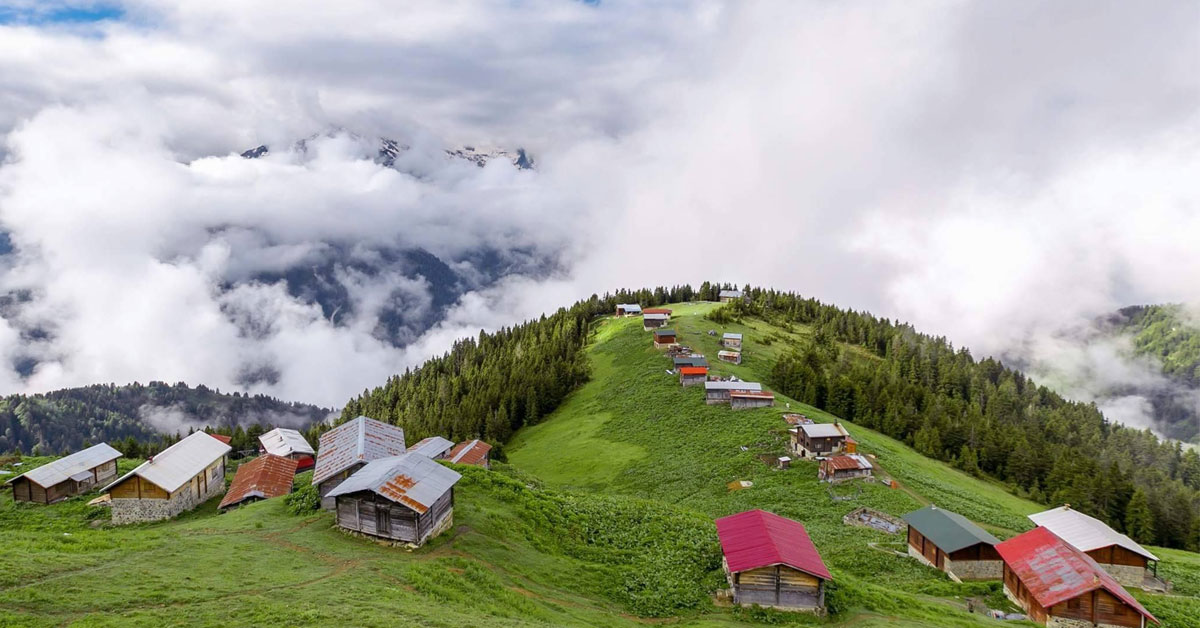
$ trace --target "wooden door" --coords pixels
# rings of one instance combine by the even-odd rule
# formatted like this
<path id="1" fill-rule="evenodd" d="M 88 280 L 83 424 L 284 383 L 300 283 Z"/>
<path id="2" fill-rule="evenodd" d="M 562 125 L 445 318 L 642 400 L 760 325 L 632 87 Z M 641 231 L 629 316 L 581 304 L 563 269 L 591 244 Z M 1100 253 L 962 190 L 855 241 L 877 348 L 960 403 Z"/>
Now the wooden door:
<path id="1" fill-rule="evenodd" d="M 391 526 L 390 507 L 385 504 L 378 504 L 376 510 L 376 531 L 379 536 L 391 536 Z"/>

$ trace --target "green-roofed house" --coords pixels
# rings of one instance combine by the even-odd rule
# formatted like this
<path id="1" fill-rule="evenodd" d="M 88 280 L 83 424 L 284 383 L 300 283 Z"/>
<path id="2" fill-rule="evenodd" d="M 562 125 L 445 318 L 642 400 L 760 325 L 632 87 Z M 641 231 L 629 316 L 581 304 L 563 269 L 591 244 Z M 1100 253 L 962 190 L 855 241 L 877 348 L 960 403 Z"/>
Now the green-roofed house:
<path id="1" fill-rule="evenodd" d="M 678 344 L 676 334 L 674 330 L 666 329 L 659 329 L 654 331 L 654 347 L 660 349 L 664 349 Z"/>
<path id="2" fill-rule="evenodd" d="M 931 505 L 904 515 L 903 519 L 908 523 L 908 553 L 919 560 L 946 572 L 954 581 L 1001 579 L 1003 570 L 1002 561 L 994 546 L 1000 541 L 974 523 L 959 514 Z"/>

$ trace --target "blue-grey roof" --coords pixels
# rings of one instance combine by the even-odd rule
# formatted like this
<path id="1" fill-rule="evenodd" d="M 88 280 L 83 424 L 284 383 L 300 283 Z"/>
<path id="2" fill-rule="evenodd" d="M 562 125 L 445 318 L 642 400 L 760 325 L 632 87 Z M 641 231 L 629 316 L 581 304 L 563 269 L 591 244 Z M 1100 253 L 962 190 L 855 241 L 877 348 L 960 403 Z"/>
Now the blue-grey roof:
<path id="1" fill-rule="evenodd" d="M 439 436 L 433 436 L 422 440 L 415 444 L 407 450 L 410 453 L 417 453 L 430 458 L 435 458 L 445 453 L 454 447 L 454 443 L 446 438 Z"/>
<path id="2" fill-rule="evenodd" d="M 1001 541 L 966 518 L 956 513 L 932 505 L 903 515 L 903 519 L 911 526 L 931 541 L 944 552 L 951 553 L 978 544 L 995 545 Z"/>
<path id="3" fill-rule="evenodd" d="M 723 339 L 731 339 L 742 340 L 742 333 L 730 333 L 728 332 L 723 334 Z"/>
<path id="4" fill-rule="evenodd" d="M 461 478 L 460 474 L 420 454 L 406 453 L 369 462 L 326 495 L 332 497 L 363 491 L 370 491 L 422 513 L 427 510 Z"/>

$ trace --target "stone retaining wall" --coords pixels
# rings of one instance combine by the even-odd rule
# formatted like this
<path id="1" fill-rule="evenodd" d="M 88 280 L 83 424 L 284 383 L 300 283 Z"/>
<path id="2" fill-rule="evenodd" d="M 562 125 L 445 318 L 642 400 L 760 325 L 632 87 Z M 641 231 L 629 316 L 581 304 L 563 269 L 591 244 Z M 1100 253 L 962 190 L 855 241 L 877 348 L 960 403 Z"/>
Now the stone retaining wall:
<path id="1" fill-rule="evenodd" d="M 124 524 L 168 519 L 193 508 L 205 502 L 209 499 L 225 492 L 225 485 L 222 477 L 221 481 L 210 482 L 208 493 L 197 496 L 190 490 L 183 490 L 168 499 L 159 499 L 115 498 L 111 500 L 112 520 L 114 524 Z"/>
<path id="2" fill-rule="evenodd" d="M 1137 566 L 1121 565 L 1100 563 L 1100 566 L 1123 586 L 1142 588 L 1146 573 L 1145 567 Z"/>
<path id="3" fill-rule="evenodd" d="M 1002 578 L 1003 572 L 1003 563 L 999 560 L 953 561 L 947 558 L 945 562 L 947 571 L 962 580 L 998 580 Z"/>

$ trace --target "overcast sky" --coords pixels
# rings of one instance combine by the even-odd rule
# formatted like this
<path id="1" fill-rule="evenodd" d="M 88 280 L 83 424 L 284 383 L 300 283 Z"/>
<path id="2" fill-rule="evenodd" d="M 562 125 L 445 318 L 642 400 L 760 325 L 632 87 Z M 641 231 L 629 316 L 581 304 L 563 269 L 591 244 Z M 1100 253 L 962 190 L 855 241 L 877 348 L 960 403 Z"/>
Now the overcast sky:
<path id="1" fill-rule="evenodd" d="M 1011 354 L 1030 361 L 1096 370 L 1109 355 L 1062 345 L 1055 334 L 1127 304 L 1200 300 L 1200 4 L 1179 2 L 610 2 L 241 2 L 0 2 L 0 222 L 17 248 L 1 281 L 31 295 L 18 320 L 0 324 L 0 354 L 43 362 L 29 379 L 0 364 L 0 388 L 7 392 L 109 381 L 181 380 L 230 388 L 247 364 L 274 362 L 284 376 L 260 391 L 331 406 L 482 327 L 495 328 L 604 290 L 717 279 L 795 290 L 836 304 L 900 318 L 981 354 Z M 275 285 L 247 286 L 232 295 L 215 289 L 246 264 L 280 264 L 328 234 L 352 239 L 398 239 L 446 256 L 484 246 L 542 250 L 562 264 L 549 281 L 511 277 L 500 287 L 468 295 L 445 323 L 405 350 L 375 341 L 368 325 L 336 327 Z M 313 156 L 276 154 L 261 163 L 236 156 L 256 144 L 280 146 L 333 129 L 407 139 L 414 147 L 409 166 L 427 176 L 404 176 L 371 163 L 348 135 L 322 139 Z M 535 172 L 447 165 L 439 150 L 462 145 L 527 148 L 539 161 Z M 253 314 L 271 323 L 261 337 L 245 338 L 229 319 Z M 20 328 L 31 321 L 53 324 L 52 337 L 30 339 Z M 699 253 L 680 265 L 679 247 Z"/>

